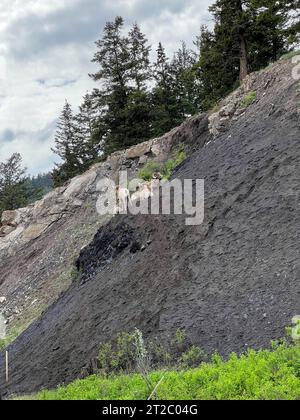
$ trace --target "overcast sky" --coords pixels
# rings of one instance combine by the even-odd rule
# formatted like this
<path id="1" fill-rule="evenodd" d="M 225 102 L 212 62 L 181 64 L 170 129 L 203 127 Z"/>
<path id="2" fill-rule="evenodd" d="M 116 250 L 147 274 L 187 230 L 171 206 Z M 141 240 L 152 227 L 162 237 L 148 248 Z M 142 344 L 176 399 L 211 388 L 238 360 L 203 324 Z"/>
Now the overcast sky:
<path id="1" fill-rule="evenodd" d="M 0 161 L 6 160 L 13 152 L 20 152 L 30 173 L 34 174 L 51 169 L 55 158 L 51 152 L 57 119 L 66 98 L 71 102 L 75 110 L 86 91 L 96 86 L 87 75 L 96 69 L 91 61 L 95 48 L 94 41 L 100 38 L 106 21 L 114 19 L 117 14 L 124 17 L 128 26 L 137 20 L 154 48 L 161 40 L 170 55 L 176 50 L 182 39 L 191 45 L 193 40 L 198 33 L 201 24 L 211 24 L 211 19 L 207 10 L 213 0 L 1 0 L 0 17 Z"/>

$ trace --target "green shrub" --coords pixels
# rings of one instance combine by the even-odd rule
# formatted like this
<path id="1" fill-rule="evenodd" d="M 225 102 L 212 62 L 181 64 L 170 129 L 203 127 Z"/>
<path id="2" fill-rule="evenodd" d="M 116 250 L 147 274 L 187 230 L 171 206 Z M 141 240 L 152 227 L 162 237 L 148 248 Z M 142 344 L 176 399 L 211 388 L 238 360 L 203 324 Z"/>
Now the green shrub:
<path id="1" fill-rule="evenodd" d="M 186 340 L 186 334 L 185 330 L 178 329 L 176 332 L 176 343 L 178 346 L 182 346 L 185 342 Z"/>
<path id="2" fill-rule="evenodd" d="M 146 164 L 142 170 L 140 171 L 139 176 L 142 179 L 146 181 L 151 181 L 154 173 L 158 172 L 162 172 L 163 168 L 163 165 L 159 163 L 154 161 L 150 161 L 150 162 Z"/>
<path id="3" fill-rule="evenodd" d="M 147 163 L 144 167 L 139 173 L 139 177 L 145 181 L 151 181 L 153 178 L 153 174 L 157 172 L 163 175 L 164 179 L 168 180 L 172 175 L 176 168 L 187 158 L 187 153 L 183 150 L 179 150 L 174 159 L 168 160 L 165 164 L 161 164 L 157 162 L 153 161 Z"/>
<path id="4" fill-rule="evenodd" d="M 114 372 L 124 372 L 128 373 L 134 371 L 136 365 L 137 357 L 137 352 L 135 343 L 136 339 L 136 332 L 131 333 L 123 332 L 117 335 L 116 343 L 101 343 L 99 351 L 98 358 L 99 369 L 102 374 L 107 375 Z"/>
<path id="5" fill-rule="evenodd" d="M 168 348 L 160 342 L 156 340 L 152 341 L 148 344 L 148 346 L 149 352 L 151 356 L 152 366 L 154 366 L 158 368 L 164 367 L 165 368 L 171 368 L 174 364 L 174 357 L 171 352 L 171 349 Z"/>
<path id="6" fill-rule="evenodd" d="M 101 374 L 106 375 L 113 370 L 114 366 L 114 355 L 112 347 L 113 346 L 109 343 L 101 343 L 100 348 L 98 356 L 99 369 L 101 373 Z"/>
<path id="7" fill-rule="evenodd" d="M 192 346 L 189 350 L 182 354 L 181 360 L 180 361 L 180 365 L 182 369 L 194 368 L 198 367 L 202 363 L 207 360 L 207 356 L 203 350 L 200 347 L 196 346 Z"/>
<path id="8" fill-rule="evenodd" d="M 164 177 L 164 179 L 169 180 L 177 167 L 181 165 L 187 158 L 187 155 L 185 151 L 182 151 L 178 152 L 175 158 L 176 159 L 171 159 L 167 161 L 162 170 L 162 173 Z"/>
<path id="9" fill-rule="evenodd" d="M 185 399 L 194 400 L 300 400 L 300 345 L 289 346 L 288 344 L 280 344 L 274 350 L 255 351 L 251 350 L 246 354 L 239 357 L 234 353 L 226 362 L 219 355 L 214 355 L 214 362 L 210 364 L 203 363 L 199 368 L 185 371 L 170 370 L 165 372 L 160 371 L 151 373 L 150 377 L 151 383 L 156 384 L 164 377 L 157 391 L 158 397 L 163 400 L 181 400 Z M 137 374 L 126 376 L 112 376 L 108 378 L 92 376 L 84 380 L 77 381 L 66 387 L 60 387 L 54 391 L 43 391 L 33 398 L 42 400 L 146 400 L 149 396 L 149 390 L 147 384 L 142 376 Z"/>
<path id="10" fill-rule="evenodd" d="M 241 104 L 241 107 L 245 109 L 247 108 L 257 100 L 257 92 L 255 91 L 251 91 L 245 96 Z"/>
<path id="11" fill-rule="evenodd" d="M 135 336 L 135 332 L 131 333 L 120 333 L 117 339 L 116 360 L 116 364 L 115 369 L 127 372 L 131 372 L 134 370 L 136 363 L 136 359 Z"/>

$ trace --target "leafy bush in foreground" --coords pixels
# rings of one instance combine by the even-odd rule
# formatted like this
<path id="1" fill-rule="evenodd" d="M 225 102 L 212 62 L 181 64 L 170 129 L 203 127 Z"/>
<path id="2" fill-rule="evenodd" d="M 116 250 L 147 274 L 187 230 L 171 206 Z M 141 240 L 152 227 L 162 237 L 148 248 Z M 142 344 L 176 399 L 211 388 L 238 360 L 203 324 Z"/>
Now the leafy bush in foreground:
<path id="1" fill-rule="evenodd" d="M 198 367 L 200 363 L 207 360 L 207 356 L 201 348 L 191 344 L 187 338 L 185 331 L 181 330 L 177 330 L 174 338 L 172 338 L 163 343 L 157 339 L 144 341 L 142 334 L 137 328 L 131 332 L 123 332 L 118 334 L 115 342 L 109 342 L 101 343 L 98 356 L 98 372 L 101 376 L 105 376 L 113 374 L 124 374 L 141 373 L 140 364 L 144 365 L 144 369 L 147 364 L 147 373 L 154 370 L 180 368 L 191 368 Z"/>
<path id="2" fill-rule="evenodd" d="M 251 350 L 245 355 L 238 357 L 235 353 L 225 362 L 219 355 L 214 356 L 211 364 L 204 363 L 197 369 L 176 372 L 175 370 L 154 372 L 149 375 L 152 383 L 156 384 L 164 377 L 157 391 L 157 398 L 171 400 L 175 399 L 202 400 L 300 400 L 300 345 L 290 346 L 286 344 L 275 345 L 273 350 L 255 351 Z M 79 380 L 66 387 L 61 387 L 54 391 L 44 391 L 38 394 L 34 399 L 45 400 L 144 400 L 149 397 L 149 390 L 147 384 L 142 376 L 138 374 L 133 375 L 113 376 L 105 378 L 94 375 L 84 380 Z"/>

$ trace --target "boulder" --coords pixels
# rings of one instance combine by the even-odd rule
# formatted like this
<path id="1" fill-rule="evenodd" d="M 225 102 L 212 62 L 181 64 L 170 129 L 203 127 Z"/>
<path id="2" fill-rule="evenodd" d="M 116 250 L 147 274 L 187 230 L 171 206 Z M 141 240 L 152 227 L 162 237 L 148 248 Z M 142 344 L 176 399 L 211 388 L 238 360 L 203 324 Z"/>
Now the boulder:
<path id="1" fill-rule="evenodd" d="M 15 227 L 19 224 L 21 220 L 21 216 L 19 211 L 18 210 L 14 210 L 12 211 L 4 211 L 2 214 L 1 221 L 2 225 L 7 226 L 11 226 Z"/>
<path id="2" fill-rule="evenodd" d="M 145 155 L 144 155 L 140 157 L 139 161 L 139 165 L 145 165 L 147 163 L 148 159 L 149 158 Z"/>
<path id="3" fill-rule="evenodd" d="M 219 133 L 226 131 L 229 127 L 230 119 L 230 117 L 221 117 L 220 112 L 213 114 L 209 117 L 209 129 L 211 134 L 215 137 L 219 135 Z"/>
<path id="4" fill-rule="evenodd" d="M 24 231 L 23 236 L 23 240 L 26 242 L 36 239 L 49 227 L 49 223 L 45 222 L 47 223 L 39 223 L 31 225 Z"/>
<path id="5" fill-rule="evenodd" d="M 7 225 L 0 227 L 0 237 L 4 237 L 8 235 L 15 230 L 15 227 Z"/>
<path id="6" fill-rule="evenodd" d="M 127 150 L 125 155 L 126 159 L 135 159 L 139 158 L 144 155 L 148 154 L 151 150 L 151 146 L 150 142 L 146 142 L 137 145 Z"/>
<path id="7" fill-rule="evenodd" d="M 232 101 L 225 106 L 220 109 L 219 113 L 220 117 L 232 117 L 234 114 L 236 110 L 237 105 L 236 102 Z"/>
<path id="8" fill-rule="evenodd" d="M 90 170 L 82 175 L 75 177 L 77 178 L 72 179 L 69 185 L 63 194 L 65 198 L 69 199 L 75 197 L 80 194 L 86 192 L 88 188 L 95 180 L 97 176 L 97 172 L 94 170 Z"/>
<path id="9" fill-rule="evenodd" d="M 159 157 L 160 162 L 161 161 L 165 160 L 168 156 L 172 148 L 173 140 L 172 135 L 167 135 L 159 139 L 154 140 L 152 145 L 151 148 L 151 152 L 155 157 Z"/>

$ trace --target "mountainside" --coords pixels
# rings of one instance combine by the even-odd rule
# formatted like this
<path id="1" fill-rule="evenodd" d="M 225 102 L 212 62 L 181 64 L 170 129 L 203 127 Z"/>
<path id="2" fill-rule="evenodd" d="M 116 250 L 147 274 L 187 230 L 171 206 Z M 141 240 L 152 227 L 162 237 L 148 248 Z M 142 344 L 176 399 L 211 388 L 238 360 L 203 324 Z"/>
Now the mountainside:
<path id="1" fill-rule="evenodd" d="M 105 162 L 94 165 L 89 171 L 75 178 L 65 185 L 52 191 L 41 200 L 26 208 L 3 213 L 0 229 L 0 298 L 0 311 L 7 323 L 7 335 L 13 337 L 21 332 L 69 286 L 76 275 L 75 262 L 81 249 L 89 243 L 99 228 L 109 220 L 111 216 L 100 216 L 96 210 L 96 203 L 99 196 L 97 189 L 97 182 L 106 177 L 117 180 L 119 170 L 127 170 L 129 179 L 136 177 L 148 161 L 165 162 L 175 154 L 178 146 L 184 143 L 186 151 L 190 153 L 195 148 L 203 146 L 207 136 L 200 136 L 207 127 L 208 121 L 206 114 L 190 119 L 180 127 L 162 137 L 113 154 Z"/>
<path id="2" fill-rule="evenodd" d="M 270 340 L 282 337 L 293 316 L 300 314 L 299 195 L 300 173 L 299 114 L 299 88 L 292 76 L 292 61 L 282 61 L 263 71 L 248 77 L 244 85 L 223 102 L 216 113 L 195 117 L 162 138 L 113 155 L 105 162 L 96 166 L 64 187 L 53 191 L 41 202 L 12 216 L 12 221 L 3 226 L 0 241 L 1 270 L 0 275 L 0 296 L 5 297 L 3 314 L 14 327 L 27 318 L 30 322 L 42 310 L 51 305 L 9 348 L 11 376 L 8 386 L 0 382 L 1 393 L 28 393 L 74 380 L 97 354 L 100 342 L 114 338 L 118 332 L 139 327 L 146 336 L 159 337 L 162 341 L 179 328 L 185 329 L 189 339 L 210 353 L 217 350 L 223 355 L 268 345 Z M 182 179 L 205 179 L 205 219 L 203 225 L 190 227 L 185 225 L 185 216 L 119 216 L 101 219 L 95 210 L 97 180 L 105 176 L 116 177 L 119 168 L 130 167 L 132 177 L 148 158 L 165 162 L 183 142 L 189 156 L 172 177 Z M 4 372 L 4 361 L 1 355 L 0 372 Z M 74 272 L 76 259 L 79 272 Z"/>

